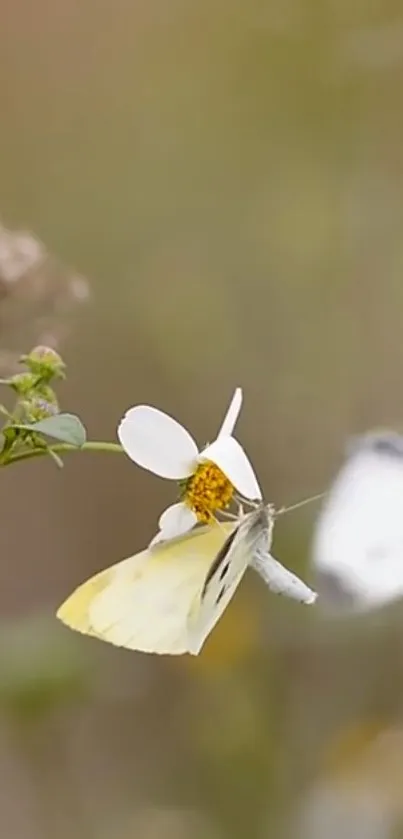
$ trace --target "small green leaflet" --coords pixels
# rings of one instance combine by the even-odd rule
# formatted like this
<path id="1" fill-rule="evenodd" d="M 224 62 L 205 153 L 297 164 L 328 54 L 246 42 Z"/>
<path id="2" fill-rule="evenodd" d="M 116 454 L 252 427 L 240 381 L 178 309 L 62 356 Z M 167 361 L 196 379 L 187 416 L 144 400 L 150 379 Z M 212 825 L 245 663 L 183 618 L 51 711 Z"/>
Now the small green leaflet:
<path id="1" fill-rule="evenodd" d="M 80 419 L 75 415 L 68 413 L 61 413 L 46 418 L 34 423 L 20 424 L 16 428 L 39 433 L 53 438 L 76 447 L 80 447 L 86 442 L 86 430 Z"/>
<path id="2" fill-rule="evenodd" d="M 1 464 L 7 456 L 11 449 L 18 435 L 18 431 L 12 426 L 8 426 L 1 429 L 0 440 L 0 448 Z"/>

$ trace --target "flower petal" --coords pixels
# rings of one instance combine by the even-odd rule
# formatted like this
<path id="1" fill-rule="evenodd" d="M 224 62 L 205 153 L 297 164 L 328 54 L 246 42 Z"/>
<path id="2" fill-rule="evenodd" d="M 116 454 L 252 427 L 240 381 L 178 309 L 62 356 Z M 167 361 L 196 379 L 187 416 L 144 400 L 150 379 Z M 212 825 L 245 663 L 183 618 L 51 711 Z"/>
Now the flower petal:
<path id="1" fill-rule="evenodd" d="M 243 396 L 241 388 L 236 388 L 231 402 L 224 419 L 217 437 L 232 435 L 234 429 L 241 409 Z"/>
<path id="2" fill-rule="evenodd" d="M 183 502 L 179 502 L 168 507 L 161 515 L 159 521 L 159 531 L 150 544 L 151 546 L 177 537 L 189 531 L 198 521 L 195 513 L 188 507 Z"/>
<path id="3" fill-rule="evenodd" d="M 241 495 L 250 500 L 261 499 L 262 497 L 261 491 L 251 464 L 240 444 L 231 436 L 229 437 L 220 437 L 210 445 L 206 447 L 199 456 L 199 460 L 209 460 L 215 463 L 226 476 Z"/>
<path id="4" fill-rule="evenodd" d="M 117 433 L 121 444 L 128 456 L 140 466 L 162 477 L 177 480 L 185 478 L 192 474 L 198 453 L 197 446 L 190 434 L 173 418 L 155 408 L 148 406 L 137 406 L 128 410 L 119 425 Z"/>

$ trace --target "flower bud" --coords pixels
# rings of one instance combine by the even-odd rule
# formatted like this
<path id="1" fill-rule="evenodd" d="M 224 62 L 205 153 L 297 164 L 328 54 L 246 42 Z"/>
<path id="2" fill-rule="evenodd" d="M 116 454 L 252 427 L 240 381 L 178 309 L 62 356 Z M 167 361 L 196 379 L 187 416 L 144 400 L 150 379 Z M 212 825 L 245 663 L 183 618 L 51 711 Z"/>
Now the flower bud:
<path id="1" fill-rule="evenodd" d="M 49 382 L 51 378 L 64 378 L 66 366 L 61 357 L 56 351 L 51 348 L 41 345 L 36 347 L 27 355 L 22 356 L 20 360 L 26 365 L 31 373 Z"/>
<path id="2" fill-rule="evenodd" d="M 38 398 L 43 400 L 48 403 L 56 407 L 58 413 L 59 410 L 59 405 L 58 400 L 54 391 L 50 385 L 41 382 L 35 389 L 35 394 Z"/>
<path id="3" fill-rule="evenodd" d="M 23 372 L 13 375 L 9 380 L 9 384 L 18 395 L 24 396 L 34 390 L 37 382 L 37 376 L 30 372 Z"/>
<path id="4" fill-rule="evenodd" d="M 34 423 L 54 415 L 58 413 L 58 406 L 56 400 L 49 402 L 42 398 L 38 397 L 32 397 L 34 398 L 24 400 L 19 403 L 19 409 L 22 415 L 23 422 Z"/>

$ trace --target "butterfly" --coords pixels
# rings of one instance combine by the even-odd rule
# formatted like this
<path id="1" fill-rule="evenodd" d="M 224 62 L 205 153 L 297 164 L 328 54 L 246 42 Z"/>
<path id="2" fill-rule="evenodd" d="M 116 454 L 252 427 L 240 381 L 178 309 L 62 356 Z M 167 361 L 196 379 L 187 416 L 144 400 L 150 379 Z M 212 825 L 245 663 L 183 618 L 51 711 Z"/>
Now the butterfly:
<path id="1" fill-rule="evenodd" d="M 403 437 L 395 432 L 372 432 L 358 438 L 350 445 L 347 457 L 331 487 L 316 524 L 312 547 L 312 561 L 317 585 L 323 604 L 337 609 L 359 611 L 379 607 L 403 595 Z"/>
<path id="2" fill-rule="evenodd" d="M 273 506 L 261 504 L 235 522 L 217 523 L 200 527 L 181 537 L 157 544 L 102 571 L 78 587 L 58 610 L 57 617 L 70 628 L 116 645 L 143 652 L 165 654 L 199 654 L 206 639 L 226 609 L 249 565 L 258 572 L 273 591 L 285 594 L 304 603 L 313 603 L 317 595 L 300 580 L 269 555 L 271 544 L 275 514 Z"/>

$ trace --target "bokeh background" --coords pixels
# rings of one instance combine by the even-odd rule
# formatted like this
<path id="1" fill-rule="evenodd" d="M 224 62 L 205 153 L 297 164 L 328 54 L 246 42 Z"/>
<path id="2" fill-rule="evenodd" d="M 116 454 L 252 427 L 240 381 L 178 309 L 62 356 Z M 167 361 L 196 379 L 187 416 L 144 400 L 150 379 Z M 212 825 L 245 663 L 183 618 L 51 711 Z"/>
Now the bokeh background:
<path id="1" fill-rule="evenodd" d="M 46 335 L 58 342 L 70 373 L 59 393 L 64 408 L 82 415 L 91 439 L 114 439 L 119 416 L 133 403 L 151 403 L 173 414 L 203 443 L 213 437 L 235 386 L 243 385 L 245 402 L 237 432 L 256 467 L 267 498 L 281 506 L 326 488 L 340 461 L 347 436 L 378 426 L 403 426 L 403 7 L 397 0 L 251 0 L 246 4 L 233 0 L 2 0 L 0 39 L 0 218 L 6 230 L 0 243 L 0 360 L 4 365 Z M 138 469 L 123 456 L 72 454 L 61 474 L 50 460 L 21 464 L 1 474 L 0 641 L 0 806 L 2 835 L 18 839 L 330 839 L 394 839 L 403 836 L 403 627 L 399 615 L 349 624 L 323 622 L 314 611 L 271 596 L 250 573 L 199 658 L 160 659 L 122 651 L 70 633 L 53 618 L 58 603 L 86 576 L 143 547 L 154 533 L 157 514 L 173 499 L 172 486 Z M 309 580 L 309 546 L 316 510 L 306 508 L 282 519 L 275 536 L 275 555 Z M 27 230 L 34 237 L 22 247 L 8 236 Z"/>

